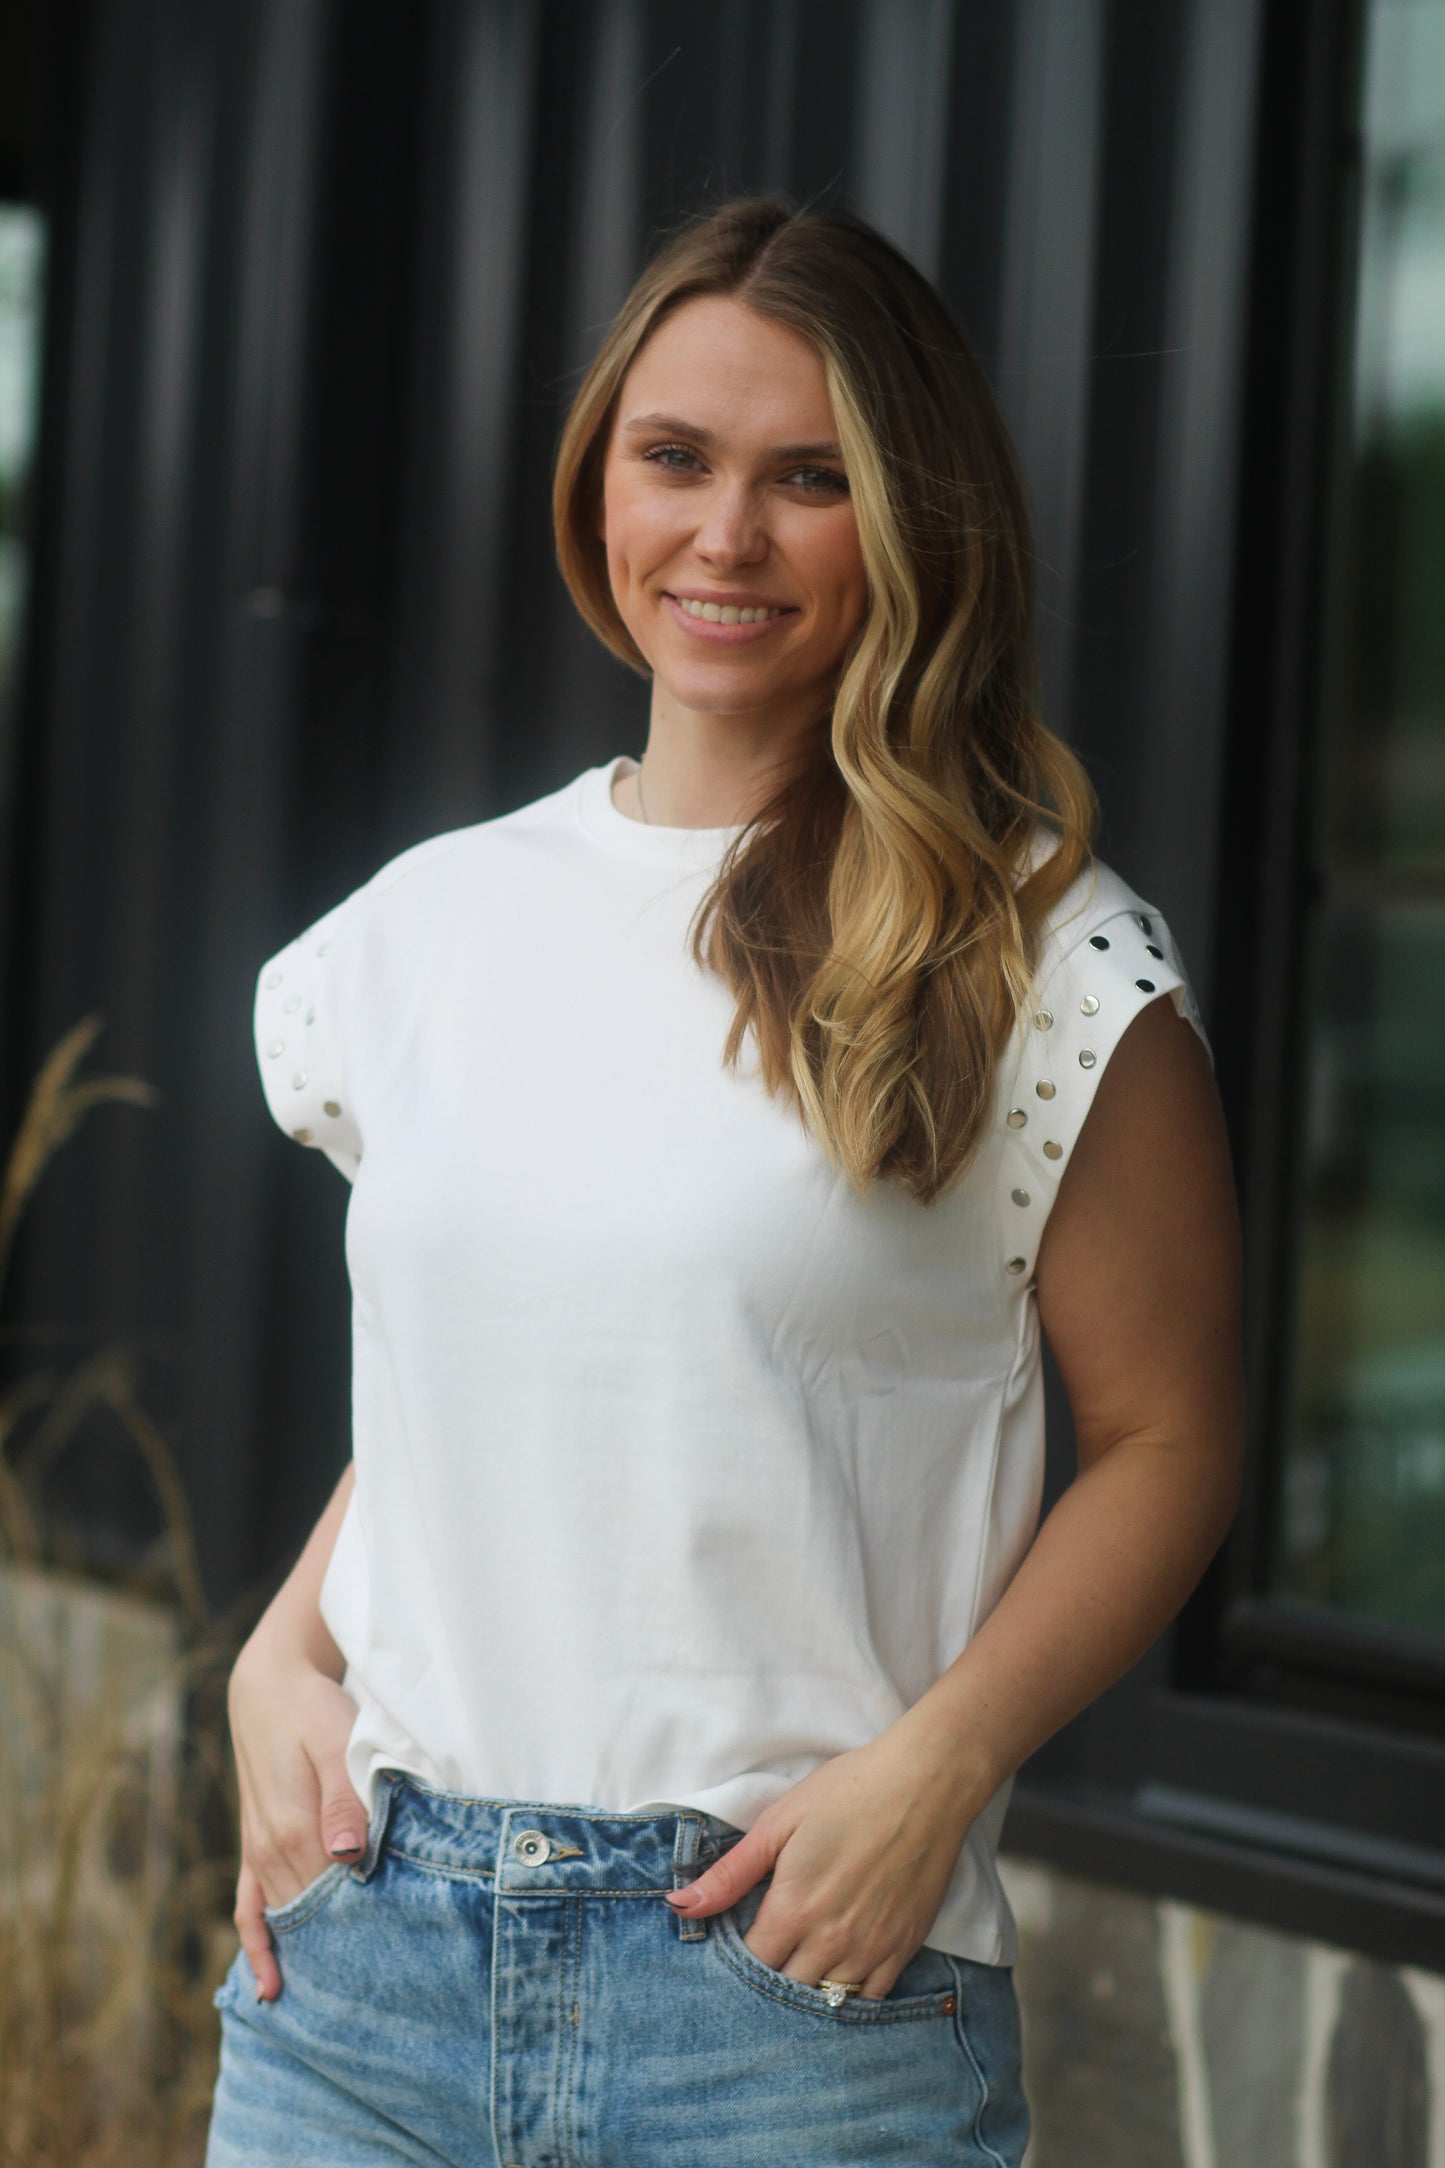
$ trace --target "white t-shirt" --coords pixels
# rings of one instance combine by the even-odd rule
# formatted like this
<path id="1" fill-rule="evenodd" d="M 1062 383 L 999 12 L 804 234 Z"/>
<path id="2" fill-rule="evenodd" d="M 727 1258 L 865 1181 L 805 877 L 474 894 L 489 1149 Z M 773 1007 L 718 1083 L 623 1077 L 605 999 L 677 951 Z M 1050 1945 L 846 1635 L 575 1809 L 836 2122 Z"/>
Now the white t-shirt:
<path id="1" fill-rule="evenodd" d="M 756 1074 L 749 1037 L 737 1073 L 720 1063 L 733 997 L 685 954 L 687 924 L 733 832 L 643 825 L 612 803 L 613 759 L 521 809 L 408 848 L 261 968 L 255 1014 L 259 1067 L 275 1120 L 352 1178 L 344 1241 L 353 1295 L 355 1486 L 320 1598 L 358 1712 L 346 1763 L 369 1807 L 376 1770 L 392 1764 L 450 1792 L 637 1811 L 691 1805 L 742 1826 L 825 1758 L 870 1741 L 905 1711 L 959 1654 L 1005 1589 L 1035 1536 L 1045 1463 L 1040 1337 L 1031 1276 L 1048 1211 L 1112 1047 L 1157 990 L 1199 1023 L 1166 923 L 1106 866 L 1082 879 L 1054 917 L 1038 976 L 1038 1019 L 1010 1045 L 995 1117 L 966 1176 L 929 1208 L 886 1181 L 861 1200 Z M 963 1957 L 1012 1964 L 1018 1935 L 993 1862 L 1011 1779 L 975 1820 L 927 1942 Z"/>

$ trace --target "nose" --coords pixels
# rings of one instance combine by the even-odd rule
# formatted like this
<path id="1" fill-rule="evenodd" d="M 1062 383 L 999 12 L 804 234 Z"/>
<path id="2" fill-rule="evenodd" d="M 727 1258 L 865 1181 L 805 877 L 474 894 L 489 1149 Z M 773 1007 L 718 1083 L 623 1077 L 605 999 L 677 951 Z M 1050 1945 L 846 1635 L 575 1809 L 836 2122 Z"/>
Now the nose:
<path id="1" fill-rule="evenodd" d="M 720 567 L 756 562 L 766 553 L 767 539 L 756 496 L 741 479 L 735 483 L 723 482 L 710 491 L 693 541 L 698 556 Z"/>

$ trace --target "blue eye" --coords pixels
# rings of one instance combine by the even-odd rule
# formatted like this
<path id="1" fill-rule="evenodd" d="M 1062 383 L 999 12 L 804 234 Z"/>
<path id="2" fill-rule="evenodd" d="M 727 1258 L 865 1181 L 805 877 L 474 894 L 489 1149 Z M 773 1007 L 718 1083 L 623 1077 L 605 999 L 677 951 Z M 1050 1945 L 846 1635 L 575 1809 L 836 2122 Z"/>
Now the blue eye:
<path id="1" fill-rule="evenodd" d="M 804 467 L 794 471 L 800 476 L 807 478 L 804 486 L 822 493 L 848 494 L 849 487 L 846 477 L 835 470 L 817 467 Z"/>
<path id="2" fill-rule="evenodd" d="M 849 495 L 849 485 L 845 476 L 836 470 L 804 465 L 781 476 L 783 482 L 796 483 L 812 495 Z M 653 446 L 642 453 L 643 460 L 658 466 L 662 471 L 681 474 L 698 469 L 702 464 L 699 454 L 691 448 L 677 443 Z"/>
<path id="3" fill-rule="evenodd" d="M 696 463 L 697 457 L 696 453 L 681 445 L 671 444 L 656 447 L 645 452 L 643 456 L 647 461 L 660 465 L 667 471 L 682 471 L 670 465 L 674 458 Z"/>

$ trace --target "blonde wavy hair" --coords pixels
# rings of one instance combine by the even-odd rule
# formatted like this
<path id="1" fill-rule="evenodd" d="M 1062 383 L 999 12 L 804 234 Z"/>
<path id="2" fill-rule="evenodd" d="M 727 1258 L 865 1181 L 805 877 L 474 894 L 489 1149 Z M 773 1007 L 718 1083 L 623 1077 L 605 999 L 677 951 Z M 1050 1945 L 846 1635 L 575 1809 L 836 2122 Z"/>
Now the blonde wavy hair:
<path id="1" fill-rule="evenodd" d="M 814 730 L 766 803 L 732 841 L 692 924 L 692 956 L 724 980 L 737 1001 L 721 1060 L 733 1067 L 751 1025 L 764 1087 L 789 1102 L 860 1196 L 877 1177 L 897 1179 L 921 1204 L 935 1201 L 969 1163 L 992 1116 L 1001 1059 L 1028 1006 L 1044 921 L 1093 854 L 1098 804 L 1083 765 L 1039 717 L 1029 516 L 1014 449 L 981 365 L 929 281 L 864 220 L 770 195 L 740 197 L 677 231 L 640 275 L 576 392 L 559 441 L 552 498 L 558 565 L 582 616 L 616 657 L 650 675 L 613 602 L 600 526 L 603 469 L 620 388 L 643 344 L 671 312 L 698 296 L 727 296 L 810 340 L 823 362 L 868 579 L 868 607 Z"/>

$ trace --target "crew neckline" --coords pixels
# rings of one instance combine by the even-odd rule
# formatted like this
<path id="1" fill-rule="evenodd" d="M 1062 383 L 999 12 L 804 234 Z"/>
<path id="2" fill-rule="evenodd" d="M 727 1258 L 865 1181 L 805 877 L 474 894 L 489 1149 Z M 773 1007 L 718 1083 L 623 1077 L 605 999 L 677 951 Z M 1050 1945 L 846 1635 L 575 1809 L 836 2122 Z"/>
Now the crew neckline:
<path id="1" fill-rule="evenodd" d="M 650 863 L 694 868 L 716 864 L 746 823 L 717 827 L 672 826 L 635 820 L 620 811 L 611 795 L 614 782 L 622 775 L 634 773 L 640 764 L 630 756 L 620 755 L 586 771 L 580 776 L 577 809 L 581 825 L 594 840 L 621 854 Z"/>

